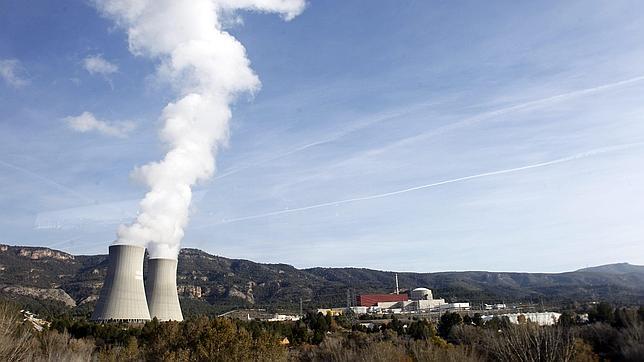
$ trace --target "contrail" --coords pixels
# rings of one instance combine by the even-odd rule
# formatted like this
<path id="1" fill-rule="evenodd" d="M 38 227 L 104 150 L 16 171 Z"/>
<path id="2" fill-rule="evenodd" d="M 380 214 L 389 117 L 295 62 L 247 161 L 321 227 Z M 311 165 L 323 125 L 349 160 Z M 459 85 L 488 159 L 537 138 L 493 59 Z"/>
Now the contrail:
<path id="1" fill-rule="evenodd" d="M 638 142 L 600 148 L 553 160 L 512 168 L 488 172 L 446 180 L 389 192 L 335 201 L 317 204 L 301 207 L 270 212 L 243 217 L 224 220 L 218 223 L 201 226 L 199 228 L 250 220 L 279 215 L 286 214 L 339 205 L 357 202 L 384 198 L 415 191 L 455 183 L 476 179 L 499 175 L 512 173 L 564 163 L 603 154 L 631 148 L 644 145 L 644 142 Z"/>
<path id="2" fill-rule="evenodd" d="M 487 112 L 481 113 L 447 125 L 407 138 L 396 141 L 374 152 L 380 153 L 394 147 L 413 142 L 416 140 L 439 135 L 454 130 L 472 125 L 493 117 L 533 107 L 537 107 L 543 105 L 619 87 L 642 81 L 644 80 L 644 75 L 619 81 L 582 89 L 575 90 L 506 107 Z M 224 178 L 250 168 L 258 166 L 295 154 L 313 147 L 329 143 L 337 140 L 342 137 L 351 133 L 368 127 L 374 124 L 408 114 L 409 114 L 428 105 L 425 102 L 401 112 L 393 112 L 380 117 L 367 121 L 337 132 L 329 137 L 304 145 L 294 148 L 278 155 L 255 162 L 226 170 L 213 178 L 215 180 Z"/>
<path id="3" fill-rule="evenodd" d="M 91 204 L 95 202 L 95 201 L 79 193 L 73 189 L 69 187 L 63 185 L 48 178 L 42 176 L 34 172 L 2 160 L 0 160 L 0 164 L 4 166 L 18 171 L 26 174 L 34 178 L 44 182 L 58 189 L 59 190 L 72 195 L 82 200 Z"/>
<path id="4" fill-rule="evenodd" d="M 380 154 L 392 148 L 414 142 L 414 141 L 439 135 L 454 130 L 473 125 L 493 117 L 498 116 L 517 111 L 533 108 L 585 95 L 603 91 L 639 82 L 644 80 L 644 75 L 634 77 L 619 81 L 588 88 L 580 89 L 522 103 L 475 115 L 456 122 L 442 126 L 414 136 L 395 141 L 379 149 L 368 151 L 369 154 Z"/>
<path id="5" fill-rule="evenodd" d="M 332 134 L 325 138 L 287 150 L 277 155 L 236 167 L 231 168 L 215 176 L 213 180 L 221 179 L 240 172 L 250 168 L 260 166 L 273 161 L 298 153 L 317 146 L 333 142 L 352 133 L 369 127 L 375 124 L 394 119 L 410 114 L 422 108 L 427 107 L 428 103 L 420 103 L 407 108 L 401 111 L 391 111 L 360 122 L 340 130 Z"/>

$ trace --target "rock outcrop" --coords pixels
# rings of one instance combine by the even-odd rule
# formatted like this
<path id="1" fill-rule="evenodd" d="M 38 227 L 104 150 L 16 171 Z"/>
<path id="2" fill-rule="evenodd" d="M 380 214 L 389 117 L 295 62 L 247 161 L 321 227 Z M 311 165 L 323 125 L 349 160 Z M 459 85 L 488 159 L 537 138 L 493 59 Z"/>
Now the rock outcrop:
<path id="1" fill-rule="evenodd" d="M 77 302 L 63 290 L 58 288 L 53 288 L 49 289 L 41 288 L 18 286 L 14 286 L 0 285 L 0 291 L 9 294 L 31 297 L 37 299 L 41 299 L 59 301 L 70 307 L 75 307 Z"/>

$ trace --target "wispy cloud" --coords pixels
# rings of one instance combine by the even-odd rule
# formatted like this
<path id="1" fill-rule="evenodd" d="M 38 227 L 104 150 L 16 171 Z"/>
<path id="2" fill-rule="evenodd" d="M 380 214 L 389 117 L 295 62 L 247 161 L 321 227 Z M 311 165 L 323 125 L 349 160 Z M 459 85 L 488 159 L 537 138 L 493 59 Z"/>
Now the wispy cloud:
<path id="1" fill-rule="evenodd" d="M 89 73 L 93 75 L 97 75 L 108 76 L 114 73 L 118 72 L 119 68 L 116 64 L 110 62 L 105 59 L 100 55 L 87 56 L 83 61 L 83 66 Z"/>
<path id="2" fill-rule="evenodd" d="M 84 112 L 78 116 L 70 116 L 63 119 L 67 124 L 69 128 L 75 131 L 83 133 L 90 132 L 97 132 L 109 136 L 120 137 L 124 137 L 135 128 L 135 124 L 131 121 L 115 122 L 110 122 L 97 119 L 91 112 Z"/>
<path id="3" fill-rule="evenodd" d="M 20 88 L 25 86 L 29 83 L 23 74 L 25 73 L 24 69 L 18 60 L 14 59 L 0 59 L 0 77 L 8 84 L 16 88 Z"/>
<path id="4" fill-rule="evenodd" d="M 398 140 L 379 148 L 368 150 L 365 153 L 358 156 L 360 158 L 366 156 L 374 156 L 385 153 L 394 148 L 404 146 L 453 131 L 475 125 L 485 121 L 491 121 L 496 117 L 515 112 L 542 108 L 559 102 L 563 102 L 572 99 L 610 90 L 644 81 L 644 75 L 639 75 L 634 77 L 587 88 L 575 90 L 517 104 L 491 111 L 478 114 L 456 122 L 452 123 L 406 138 Z M 344 163 L 353 161 L 350 159 L 344 161 Z"/>

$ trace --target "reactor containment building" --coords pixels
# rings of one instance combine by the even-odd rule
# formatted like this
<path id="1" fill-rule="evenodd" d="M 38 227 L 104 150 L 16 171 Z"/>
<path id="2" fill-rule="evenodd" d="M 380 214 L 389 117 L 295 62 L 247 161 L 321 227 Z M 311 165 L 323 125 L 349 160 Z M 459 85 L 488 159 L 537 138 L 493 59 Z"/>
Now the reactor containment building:
<path id="1" fill-rule="evenodd" d="M 183 320 L 177 292 L 176 283 L 177 261 L 173 259 L 148 259 L 148 277 L 144 285 L 143 267 L 145 247 L 130 245 L 111 245 L 109 249 L 109 262 L 107 274 L 96 307 L 92 316 L 92 320 L 99 321 L 110 321 L 143 322 L 156 317 L 159 321 L 167 321 L 172 320 L 179 321 Z"/>

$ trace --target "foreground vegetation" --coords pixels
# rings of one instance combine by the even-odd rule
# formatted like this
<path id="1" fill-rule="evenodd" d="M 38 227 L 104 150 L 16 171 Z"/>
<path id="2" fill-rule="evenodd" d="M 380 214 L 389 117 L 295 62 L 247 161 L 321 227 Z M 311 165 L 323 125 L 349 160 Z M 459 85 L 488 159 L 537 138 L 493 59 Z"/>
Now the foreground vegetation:
<path id="1" fill-rule="evenodd" d="M 582 321 L 572 313 L 564 313 L 557 326 L 541 327 L 526 321 L 518 325 L 511 325 L 507 319 L 496 318 L 484 324 L 478 314 L 472 317 L 451 313 L 444 314 L 437 324 L 424 320 L 401 320 L 394 318 L 381 325 L 355 324 L 348 318 L 309 313 L 302 321 L 277 323 L 232 320 L 220 318 L 198 317 L 182 322 L 159 323 L 156 319 L 138 327 L 121 324 L 96 324 L 83 319 L 62 316 L 53 320 L 50 327 L 38 332 L 25 322 L 15 303 L 0 302 L 0 361 L 34 360 L 39 361 L 249 361 L 531 361 L 590 361 L 609 360 L 639 361 L 644 355 L 644 309 L 614 308 L 604 303 L 595 306 L 589 313 L 589 321 Z"/>

